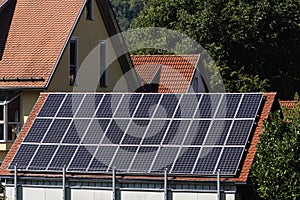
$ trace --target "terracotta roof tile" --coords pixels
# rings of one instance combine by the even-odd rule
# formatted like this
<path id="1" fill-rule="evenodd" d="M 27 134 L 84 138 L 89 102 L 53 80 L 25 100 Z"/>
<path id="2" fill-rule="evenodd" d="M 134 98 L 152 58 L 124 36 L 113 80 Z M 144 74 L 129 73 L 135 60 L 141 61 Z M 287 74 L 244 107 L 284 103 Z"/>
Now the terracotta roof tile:
<path id="1" fill-rule="evenodd" d="M 242 162 L 240 173 L 236 177 L 232 178 L 222 178 L 221 181 L 241 182 L 245 183 L 247 181 L 251 165 L 252 165 L 256 151 L 256 147 L 259 141 L 260 134 L 262 134 L 264 120 L 267 119 L 273 105 L 275 99 L 276 93 L 265 93 L 264 96 L 265 98 L 254 133 L 250 141 L 245 158 Z M 0 170 L 0 175 L 4 176 L 8 176 L 13 175 L 12 171 L 7 170 L 8 167 L 16 153 L 21 143 L 25 137 L 37 114 L 41 108 L 48 94 L 42 93 L 33 110 L 30 115 L 19 136 L 13 145 L 2 164 Z M 179 176 L 181 177 L 169 177 L 173 180 L 196 181 L 216 181 L 216 178 L 190 177 Z M 157 180 L 162 180 L 164 177 L 156 176 L 122 176 L 117 179 L 134 179 Z M 85 178 L 83 177 L 92 178 L 111 178 L 107 175 L 83 174 L 74 174 L 68 173 L 68 177 L 78 177 Z M 28 176 L 32 176 L 55 177 L 61 177 L 61 174 L 49 174 L 37 173 L 33 174 L 29 173 L 19 173 Z"/>
<path id="2" fill-rule="evenodd" d="M 46 80 L 33 82 L 3 81 L 0 82 L 0 87 L 44 87 L 46 84 L 66 43 L 68 38 L 84 4 L 84 0 L 53 1 L 47 0 L 18 0 L 16 4 L 13 16 L 2 59 L 0 62 L 0 78 L 19 78 L 42 77 Z"/>
<path id="3" fill-rule="evenodd" d="M 279 100 L 279 105 L 280 103 L 281 108 L 293 109 L 295 105 L 295 100 Z"/>
<path id="4" fill-rule="evenodd" d="M 188 91 L 194 72 L 196 66 L 200 55 L 132 55 L 131 58 L 133 62 L 135 68 L 140 77 L 145 80 L 149 80 L 149 77 L 154 77 L 156 70 L 145 67 L 147 65 L 154 65 L 152 66 L 162 65 L 160 75 L 159 85 L 158 92 L 163 93 L 173 92 L 174 93 L 183 93 Z"/>

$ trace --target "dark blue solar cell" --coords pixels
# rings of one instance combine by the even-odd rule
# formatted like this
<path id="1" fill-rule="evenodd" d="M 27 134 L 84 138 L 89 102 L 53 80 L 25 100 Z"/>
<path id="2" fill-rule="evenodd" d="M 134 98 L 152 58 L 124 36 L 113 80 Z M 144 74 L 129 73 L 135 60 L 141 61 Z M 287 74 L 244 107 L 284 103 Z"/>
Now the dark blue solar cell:
<path id="1" fill-rule="evenodd" d="M 82 142 L 84 144 L 99 144 L 105 132 L 107 127 L 109 124 L 110 120 L 108 119 L 94 119 L 91 124 Z"/>
<path id="2" fill-rule="evenodd" d="M 107 130 L 103 139 L 102 144 L 118 144 L 120 143 L 123 136 L 125 132 L 130 121 L 131 120 L 119 119 L 115 119 L 114 121 L 113 119 Z"/>
<path id="3" fill-rule="evenodd" d="M 192 118 L 198 105 L 198 103 L 201 97 L 201 94 L 183 94 L 180 102 L 180 106 L 178 108 L 174 117 L 177 118 Z"/>
<path id="4" fill-rule="evenodd" d="M 242 96 L 242 94 L 224 94 L 218 109 L 216 116 L 218 118 L 234 118 L 240 101 Z"/>
<path id="5" fill-rule="evenodd" d="M 45 143 L 60 143 L 61 140 L 65 133 L 65 132 L 69 126 L 70 122 L 71 124 L 71 119 L 55 119 L 52 124 L 45 137 L 42 142 Z"/>
<path id="6" fill-rule="evenodd" d="M 65 94 L 49 94 L 41 110 L 38 115 L 38 117 L 54 117 L 58 110 L 62 102 L 65 97 Z"/>
<path id="7" fill-rule="evenodd" d="M 162 173 L 166 168 L 169 172 L 170 171 L 172 166 L 175 161 L 177 155 L 180 148 L 178 147 L 161 147 L 155 159 L 154 163 L 152 167 L 151 172 Z"/>
<path id="8" fill-rule="evenodd" d="M 74 119 L 65 136 L 62 142 L 63 143 L 75 144 L 79 144 L 81 140 L 84 136 L 88 126 L 90 122 L 90 119 Z"/>
<path id="9" fill-rule="evenodd" d="M 202 148 L 198 147 L 182 147 L 178 158 L 177 159 L 175 163 L 171 173 L 180 174 L 191 174 L 197 158 L 200 150 Z"/>
<path id="10" fill-rule="evenodd" d="M 86 171 L 88 166 L 91 161 L 96 150 L 97 146 L 80 146 L 75 155 L 73 159 L 71 164 L 69 165 L 68 170 L 69 171 Z"/>
<path id="11" fill-rule="evenodd" d="M 142 144 L 148 144 L 157 145 L 161 144 L 163 138 L 166 133 L 166 131 L 170 122 L 170 120 L 153 120 L 150 124 L 145 136 L 142 142 Z"/>
<path id="12" fill-rule="evenodd" d="M 235 175 L 238 169 L 240 161 L 242 157 L 244 151 L 244 147 L 228 147 L 224 148 L 221 158 L 218 165 L 217 170 L 220 169 L 220 174 L 223 175 Z"/>
<path id="13" fill-rule="evenodd" d="M 26 169 L 29 163 L 38 147 L 38 145 L 26 144 L 22 144 L 19 148 L 17 153 L 14 157 L 14 158 L 9 167 L 9 169 L 14 169 L 14 166 L 17 165 L 17 168 L 20 169 Z"/>
<path id="14" fill-rule="evenodd" d="M 137 149 L 137 146 L 120 146 L 114 159 L 111 165 L 111 168 L 115 168 L 118 171 L 122 172 L 126 172 L 128 169 Z"/>
<path id="15" fill-rule="evenodd" d="M 236 117 L 239 118 L 255 118 L 260 107 L 261 102 L 263 97 L 263 94 L 244 94 L 239 110 Z"/>
<path id="16" fill-rule="evenodd" d="M 64 168 L 62 167 L 67 167 L 77 148 L 77 146 L 73 145 L 61 145 L 54 156 L 52 161 L 48 168 L 48 170 L 58 170 L 60 171 Z"/>
<path id="17" fill-rule="evenodd" d="M 226 145 L 246 145 L 248 139 L 254 122 L 254 120 L 235 120 L 231 129 L 229 136 L 227 140 Z"/>
<path id="18" fill-rule="evenodd" d="M 149 171 L 154 158 L 155 157 L 157 153 L 158 147 L 145 146 L 141 146 L 143 147 L 140 147 L 135 157 L 131 167 L 129 171 L 132 172 L 142 172 L 146 173 Z"/>
<path id="19" fill-rule="evenodd" d="M 161 94 L 144 94 L 140 103 L 137 109 L 134 117 L 137 118 L 148 118 L 152 117 L 155 110 L 157 106 L 161 96 Z"/>
<path id="20" fill-rule="evenodd" d="M 161 100 L 159 105 L 155 114 L 155 118 L 172 118 L 173 115 L 177 106 L 180 97 L 179 95 L 171 94 L 163 94 L 163 96 Z"/>
<path id="21" fill-rule="evenodd" d="M 141 141 L 143 136 L 144 135 L 147 128 L 148 123 L 149 125 L 150 120 L 133 120 L 129 126 L 129 127 L 127 131 L 123 140 L 122 139 L 122 144 L 140 144 Z"/>
<path id="22" fill-rule="evenodd" d="M 97 118 L 110 118 L 112 117 L 115 110 L 116 110 L 120 100 L 122 96 L 121 94 L 106 94 L 103 98 L 101 104 L 98 109 L 96 115 Z"/>
<path id="23" fill-rule="evenodd" d="M 103 94 L 86 94 L 86 95 L 78 111 L 77 112 L 76 117 L 79 118 L 89 118 L 93 117 L 94 114 L 103 96 Z"/>
<path id="24" fill-rule="evenodd" d="M 57 115 L 57 117 L 71 117 L 75 116 L 77 110 L 84 96 L 84 94 L 68 94 L 61 107 Z"/>
<path id="25" fill-rule="evenodd" d="M 198 174 L 209 175 L 214 174 L 214 171 L 219 157 L 222 149 L 221 147 L 203 147 L 198 159 L 194 172 L 194 174 Z"/>
<path id="26" fill-rule="evenodd" d="M 45 135 L 52 121 L 52 119 L 41 119 L 37 118 L 32 125 L 30 129 L 23 142 L 29 142 L 36 143 L 40 143 L 42 139 Z"/>
<path id="27" fill-rule="evenodd" d="M 125 94 L 124 93 L 123 98 L 114 116 L 116 118 L 125 118 L 132 117 L 135 110 L 142 95 L 143 94 Z"/>
<path id="28" fill-rule="evenodd" d="M 164 145 L 169 144 L 177 145 L 181 145 L 183 141 L 185 134 L 186 136 L 187 130 L 191 121 L 189 120 L 173 120 L 170 125 L 166 135 L 165 136 L 163 143 Z"/>
<path id="29" fill-rule="evenodd" d="M 223 145 L 225 141 L 227 135 L 229 131 L 232 121 L 230 120 L 215 120 L 212 125 L 206 138 L 205 145 Z"/>
<path id="30" fill-rule="evenodd" d="M 105 172 L 106 172 L 112 160 L 117 149 L 117 146 L 99 146 L 99 147 L 88 170 L 88 171 Z"/>
<path id="31" fill-rule="evenodd" d="M 31 170 L 46 170 L 46 169 L 56 150 L 58 146 L 59 145 L 41 145 L 38 150 L 33 159 L 28 169 Z"/>
<path id="32" fill-rule="evenodd" d="M 211 122 L 211 120 L 194 120 L 191 125 L 188 131 L 187 136 L 185 139 L 184 144 L 185 145 L 202 145 L 203 142 L 205 137 L 208 132 L 209 127 Z"/>
<path id="33" fill-rule="evenodd" d="M 216 111 L 219 101 L 221 97 L 221 94 L 204 94 L 203 93 L 202 98 L 194 117 L 197 118 L 212 118 L 214 115 Z"/>

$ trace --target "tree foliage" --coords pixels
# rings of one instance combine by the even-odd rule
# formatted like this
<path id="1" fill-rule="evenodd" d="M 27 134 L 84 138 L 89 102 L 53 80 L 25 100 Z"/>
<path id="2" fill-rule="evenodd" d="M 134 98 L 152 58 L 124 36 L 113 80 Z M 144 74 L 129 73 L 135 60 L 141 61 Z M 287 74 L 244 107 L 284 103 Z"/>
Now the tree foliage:
<path id="1" fill-rule="evenodd" d="M 226 74 L 234 73 L 239 75 L 230 78 L 236 78 L 240 77 L 247 79 L 254 77 L 255 81 L 248 86 L 244 85 L 240 88 L 234 87 L 226 88 L 231 92 L 239 91 L 247 89 L 252 90 L 261 90 L 263 85 L 267 90 L 278 91 L 279 98 L 292 98 L 294 93 L 300 86 L 300 10 L 300 0 L 284 0 L 280 1 L 270 0 L 251 1 L 247 0 L 183 0 L 179 1 L 169 0 L 149 0 L 145 8 L 133 22 L 132 28 L 143 27 L 162 27 L 175 30 L 185 34 L 192 38 L 201 44 L 218 63 L 223 63 L 218 67 L 227 66 L 227 68 L 222 71 L 229 70 Z M 239 80 L 235 79 L 224 79 L 225 84 L 232 85 Z M 256 85 L 257 78 L 264 83 Z M 264 84 L 266 80 L 269 80 L 269 88 Z M 247 85 L 249 81 L 241 81 Z"/>
<path id="2" fill-rule="evenodd" d="M 130 25 L 131 24 L 133 19 L 137 17 L 139 13 L 144 7 L 144 6 L 147 1 L 148 0 L 111 0 L 111 3 L 118 22 L 122 31 L 123 31 L 127 30 Z"/>
<path id="3" fill-rule="evenodd" d="M 261 135 L 260 142 L 257 147 L 257 151 L 254 163 L 251 170 L 251 179 L 255 186 L 260 197 L 264 199 L 278 199 L 293 200 L 300 199 L 300 105 L 297 99 L 296 104 L 294 109 L 288 112 L 289 114 L 282 118 L 282 114 L 279 112 L 273 113 L 265 124 L 263 134 Z"/>

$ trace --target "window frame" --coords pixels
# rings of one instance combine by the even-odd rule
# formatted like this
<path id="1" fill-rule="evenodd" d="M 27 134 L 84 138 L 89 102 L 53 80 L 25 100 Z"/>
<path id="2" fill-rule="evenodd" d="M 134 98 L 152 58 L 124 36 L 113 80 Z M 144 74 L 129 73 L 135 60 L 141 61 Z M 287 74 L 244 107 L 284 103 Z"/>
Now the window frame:
<path id="1" fill-rule="evenodd" d="M 21 94 L 19 94 L 8 100 L 1 102 L 0 103 L 1 106 L 3 106 L 3 120 L 0 121 L 0 124 L 3 125 L 3 138 L 0 138 L 0 142 L 14 142 L 17 137 L 17 136 L 21 129 L 22 121 L 22 98 Z M 18 98 L 19 98 L 18 109 L 17 108 L 18 114 L 18 119 L 13 121 L 9 121 L 9 107 L 8 105 L 17 99 Z M 9 127 L 11 126 L 15 126 L 15 130 L 14 135 L 9 136 Z"/>

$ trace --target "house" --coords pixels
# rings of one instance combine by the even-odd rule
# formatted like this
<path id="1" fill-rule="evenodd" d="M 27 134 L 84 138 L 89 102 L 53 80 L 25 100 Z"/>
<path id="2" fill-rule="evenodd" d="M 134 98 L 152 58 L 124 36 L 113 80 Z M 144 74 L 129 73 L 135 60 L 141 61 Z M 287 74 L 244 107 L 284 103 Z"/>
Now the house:
<path id="1" fill-rule="evenodd" d="M 32 109 L 41 92 L 49 91 L 54 92 L 103 91 L 114 91 L 116 83 L 121 81 L 119 90 L 131 90 L 127 88 L 139 82 L 136 75 L 132 69 L 132 65 L 129 54 L 117 55 L 116 50 L 126 49 L 121 36 L 116 36 L 120 32 L 110 5 L 109 0 L 83 0 L 61 1 L 27 0 L 3 0 L 0 4 L 0 126 L 0 161 L 4 158 L 12 143 Z M 114 41 L 108 39 L 115 35 Z M 131 81 L 131 85 L 126 83 L 127 79 Z M 126 78 L 121 79 L 126 72 Z"/>
<path id="2" fill-rule="evenodd" d="M 199 71 L 200 65 L 199 61 L 200 59 L 200 55 L 192 54 L 190 55 L 131 55 L 132 62 L 137 73 L 142 80 L 144 80 L 144 84 L 148 85 L 148 86 L 145 90 L 149 89 L 153 92 L 165 93 L 168 92 L 176 93 L 195 92 L 208 92 L 205 82 Z M 151 89 L 148 84 L 152 85 Z"/>
<path id="3" fill-rule="evenodd" d="M 129 200 L 133 199 L 146 200 L 163 199 L 180 200 L 215 199 L 219 197 L 225 200 L 243 199 L 247 195 L 247 182 L 256 151 L 256 146 L 263 128 L 263 123 L 276 103 L 275 99 L 276 93 L 241 93 L 237 94 L 225 93 L 106 93 L 42 93 L 19 136 L 13 145 L 1 166 L 0 174 L 5 183 L 5 194 L 7 199 L 20 198 L 24 200 L 61 199 L 70 199 L 75 200 L 84 198 L 93 200 L 104 199 Z"/>

